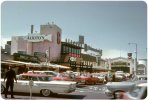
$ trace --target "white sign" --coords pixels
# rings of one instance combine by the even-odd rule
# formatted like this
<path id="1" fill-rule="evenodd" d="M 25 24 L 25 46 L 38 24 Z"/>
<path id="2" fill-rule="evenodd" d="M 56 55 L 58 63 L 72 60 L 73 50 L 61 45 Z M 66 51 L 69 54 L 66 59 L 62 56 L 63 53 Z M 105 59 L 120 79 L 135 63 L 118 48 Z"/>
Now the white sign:
<path id="1" fill-rule="evenodd" d="M 51 34 L 47 35 L 45 35 L 34 33 L 36 34 L 30 34 L 24 37 L 25 40 L 28 40 L 28 42 L 38 42 L 46 40 L 51 41 L 52 41 L 51 36 Z"/>

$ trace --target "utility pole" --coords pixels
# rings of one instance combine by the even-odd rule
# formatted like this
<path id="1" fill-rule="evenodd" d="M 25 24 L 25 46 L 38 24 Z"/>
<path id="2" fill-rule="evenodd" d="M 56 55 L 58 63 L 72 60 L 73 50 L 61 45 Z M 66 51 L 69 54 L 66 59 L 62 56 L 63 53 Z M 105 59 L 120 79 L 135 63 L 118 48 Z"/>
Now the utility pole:
<path id="1" fill-rule="evenodd" d="M 135 56 L 134 67 L 134 73 L 136 76 L 137 64 L 137 43 L 128 43 L 130 46 L 131 44 L 135 45 L 135 49 L 136 49 L 135 54 L 136 58 Z"/>

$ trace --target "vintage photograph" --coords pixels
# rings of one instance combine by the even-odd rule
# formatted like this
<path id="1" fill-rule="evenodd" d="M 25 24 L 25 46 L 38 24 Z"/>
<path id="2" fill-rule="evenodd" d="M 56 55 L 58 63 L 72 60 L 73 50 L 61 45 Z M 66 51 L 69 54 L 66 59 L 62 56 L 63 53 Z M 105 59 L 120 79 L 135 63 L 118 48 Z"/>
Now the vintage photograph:
<path id="1" fill-rule="evenodd" d="M 30 99 L 37 100 L 46 99 L 50 100 L 57 99 L 63 100 L 67 99 L 90 100 L 94 99 L 98 100 L 107 99 L 105 100 L 120 99 L 132 100 L 137 99 L 145 99 L 147 96 L 147 22 L 147 3 L 144 1 L 3 1 L 1 4 L 1 80 L 1 99 L 21 99 L 25 100 Z"/>

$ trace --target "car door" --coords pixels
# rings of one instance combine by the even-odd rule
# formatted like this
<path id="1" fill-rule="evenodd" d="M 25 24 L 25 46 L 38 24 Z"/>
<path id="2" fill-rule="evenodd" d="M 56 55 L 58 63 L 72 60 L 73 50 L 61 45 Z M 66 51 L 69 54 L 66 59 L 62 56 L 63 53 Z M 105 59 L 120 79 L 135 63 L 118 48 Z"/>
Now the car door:
<path id="1" fill-rule="evenodd" d="M 27 87 L 27 80 L 17 80 L 17 84 L 15 81 L 14 84 L 14 92 L 22 92 L 26 93 Z"/>
<path id="2" fill-rule="evenodd" d="M 29 79 L 27 82 L 27 86 L 25 87 L 27 87 L 26 91 L 28 92 L 26 93 L 30 93 L 30 91 L 33 93 L 39 93 L 39 89 L 40 89 L 38 82 L 38 78 L 36 77 L 31 77 L 29 78 L 31 79 L 32 78 L 33 84 L 31 87 L 29 84 L 30 80 Z"/>

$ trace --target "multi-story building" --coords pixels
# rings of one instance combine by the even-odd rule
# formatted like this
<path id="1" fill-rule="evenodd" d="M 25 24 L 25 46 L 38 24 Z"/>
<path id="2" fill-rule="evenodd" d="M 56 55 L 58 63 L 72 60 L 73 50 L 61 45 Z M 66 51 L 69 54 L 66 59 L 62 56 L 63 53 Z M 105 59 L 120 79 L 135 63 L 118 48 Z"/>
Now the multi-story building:
<path id="1" fill-rule="evenodd" d="M 84 42 L 84 36 L 79 36 L 79 39 L 78 44 L 79 42 L 82 46 L 82 53 L 81 51 L 82 55 L 81 53 L 83 59 L 83 63 L 87 63 L 91 65 L 92 67 L 93 68 L 99 70 L 100 70 L 104 69 L 104 65 L 102 64 L 105 64 L 103 59 L 101 59 L 102 54 L 102 50 L 101 49 L 97 49 L 90 46 Z"/>
<path id="2" fill-rule="evenodd" d="M 11 50 L 11 55 L 15 53 L 19 53 L 26 54 L 34 56 L 42 57 L 39 59 L 42 61 L 48 60 L 49 61 L 55 61 L 60 59 L 61 49 L 61 39 L 62 31 L 58 26 L 53 23 L 51 24 L 49 23 L 45 25 L 41 25 L 40 28 L 40 33 L 33 33 L 33 26 L 31 26 L 31 33 L 30 33 L 26 36 L 14 36 L 12 37 Z"/>

